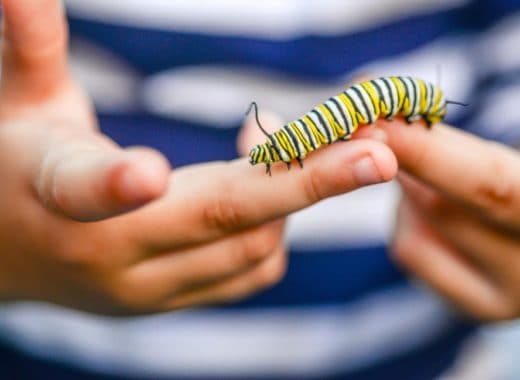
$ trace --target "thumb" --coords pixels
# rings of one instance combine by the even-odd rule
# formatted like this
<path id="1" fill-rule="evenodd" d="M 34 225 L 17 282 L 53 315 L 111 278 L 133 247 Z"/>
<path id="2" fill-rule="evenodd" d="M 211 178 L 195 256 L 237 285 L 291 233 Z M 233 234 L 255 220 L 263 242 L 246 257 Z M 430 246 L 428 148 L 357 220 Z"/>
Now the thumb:
<path id="1" fill-rule="evenodd" d="M 83 221 L 93 221 L 111 217 L 136 208 L 162 195 L 167 189 L 170 168 L 167 161 L 160 153 L 148 148 L 138 148 L 120 149 L 102 139 L 86 143 L 82 142 L 51 143 L 43 157 L 36 175 L 35 187 L 40 198 L 47 207 L 76 220 Z"/>
<path id="2" fill-rule="evenodd" d="M 62 2 L 58 0 L 2 0 L 3 16 L 3 37 L 2 76 L 0 90 L 2 101 L 13 101 L 34 102 L 46 97 L 64 83 L 69 77 L 67 67 L 67 27 Z"/>

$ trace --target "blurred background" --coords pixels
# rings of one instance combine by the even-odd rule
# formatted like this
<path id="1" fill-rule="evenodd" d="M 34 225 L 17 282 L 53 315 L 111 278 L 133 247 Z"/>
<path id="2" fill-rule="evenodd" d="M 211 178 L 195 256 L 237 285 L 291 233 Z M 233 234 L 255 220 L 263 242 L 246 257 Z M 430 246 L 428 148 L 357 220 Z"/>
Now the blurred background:
<path id="1" fill-rule="evenodd" d="M 102 130 L 122 145 L 150 145 L 162 151 L 175 167 L 201 162 L 236 158 L 236 140 L 246 107 L 255 99 L 263 110 L 275 111 L 288 122 L 340 91 L 356 74 L 416 76 L 441 85 L 449 98 L 469 103 L 470 107 L 450 107 L 447 122 L 478 135 L 517 146 L 520 142 L 520 1 L 419 0 L 320 0 L 250 1 L 228 0 L 153 0 L 143 1 L 65 0 L 71 28 L 71 57 L 74 72 L 94 99 Z M 0 305 L 0 379 L 98 379 L 243 378 L 262 377 L 376 379 L 520 379 L 520 327 L 516 322 L 480 327 L 459 316 L 443 300 L 419 282 L 401 273 L 391 262 L 386 248 L 392 229 L 400 187 L 392 182 L 331 199 L 292 216 L 286 236 L 292 252 L 287 276 L 277 287 L 236 305 L 136 318 L 116 319 L 90 315 L 45 304 L 25 303 Z"/>

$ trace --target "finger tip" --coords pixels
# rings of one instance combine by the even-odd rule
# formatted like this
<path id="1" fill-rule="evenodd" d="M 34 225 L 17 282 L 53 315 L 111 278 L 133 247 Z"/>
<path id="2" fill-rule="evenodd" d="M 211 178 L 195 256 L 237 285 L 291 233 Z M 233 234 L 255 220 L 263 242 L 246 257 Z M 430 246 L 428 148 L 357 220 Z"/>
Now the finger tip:
<path id="1" fill-rule="evenodd" d="M 380 180 L 379 182 L 386 182 L 392 180 L 397 175 L 398 169 L 398 161 L 392 150 L 382 142 L 375 140 L 365 139 L 349 141 L 343 149 L 341 154 L 343 155 L 340 165 L 344 165 L 346 164 L 350 167 L 361 159 L 369 156 L 379 174 Z"/>
<path id="2" fill-rule="evenodd" d="M 114 169 L 114 194 L 123 205 L 131 207 L 136 207 L 142 205 L 160 197 L 166 192 L 169 182 L 169 176 L 170 168 L 169 164 L 163 156 L 153 151 L 141 151 L 130 153 L 128 158 Z"/>
<path id="3" fill-rule="evenodd" d="M 397 176 L 399 167 L 397 158 L 391 149 L 387 146 L 381 143 L 376 143 L 376 144 L 371 151 L 371 155 L 378 170 L 381 175 L 383 182 L 389 181 L 393 179 Z"/>

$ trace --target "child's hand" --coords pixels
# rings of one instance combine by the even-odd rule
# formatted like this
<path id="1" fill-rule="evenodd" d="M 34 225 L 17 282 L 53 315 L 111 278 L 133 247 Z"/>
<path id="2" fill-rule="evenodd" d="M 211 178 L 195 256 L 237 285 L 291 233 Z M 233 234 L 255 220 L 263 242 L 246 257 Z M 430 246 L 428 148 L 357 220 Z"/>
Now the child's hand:
<path id="1" fill-rule="evenodd" d="M 2 79 L 0 86 L 0 278 L 0 298 L 13 300 L 32 299 L 52 302 L 90 311 L 116 314 L 162 311 L 236 299 L 275 283 L 283 274 L 286 261 L 282 236 L 284 216 L 327 197 L 353 190 L 366 184 L 390 180 L 397 172 L 397 162 L 388 147 L 375 141 L 361 141 L 336 145 L 316 153 L 305 162 L 306 169 L 287 172 L 283 164 L 273 167 L 273 177 L 267 177 L 262 167 L 251 167 L 246 160 L 191 166 L 170 172 L 167 162 L 158 152 L 145 148 L 123 149 L 98 132 L 89 102 L 69 74 L 66 59 L 66 26 L 59 0 L 2 0 L 6 25 Z"/>
<path id="2" fill-rule="evenodd" d="M 402 171 L 399 179 L 405 193 L 400 208 L 394 244 L 395 258 L 403 265 L 436 289 L 464 310 L 479 318 L 494 320 L 514 318 L 520 315 L 520 153 L 505 146 L 486 141 L 444 125 L 435 125 L 431 130 L 418 126 L 408 126 L 398 122 L 391 124 L 380 122 L 380 129 L 388 135 L 388 143 L 398 158 Z"/>

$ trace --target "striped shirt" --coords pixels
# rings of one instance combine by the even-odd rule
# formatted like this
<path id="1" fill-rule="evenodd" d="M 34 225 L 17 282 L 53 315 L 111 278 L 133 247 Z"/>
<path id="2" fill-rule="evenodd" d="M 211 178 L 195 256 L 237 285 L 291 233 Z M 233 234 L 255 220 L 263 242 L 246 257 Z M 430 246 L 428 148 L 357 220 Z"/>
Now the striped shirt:
<path id="1" fill-rule="evenodd" d="M 103 131 L 122 145 L 149 145 L 163 152 L 175 166 L 236 157 L 235 139 L 246 107 L 252 99 L 290 120 L 344 89 L 344 84 L 356 73 L 413 76 L 440 83 L 449 98 L 470 103 L 471 107 L 450 109 L 448 122 L 490 139 L 517 144 L 520 140 L 520 53 L 520 16 L 513 1 L 428 0 L 318 1 L 303 0 L 267 1 L 209 0 L 192 1 L 154 0 L 142 1 L 66 0 L 72 36 L 71 57 L 74 71 L 95 100 Z M 451 366 L 463 339 L 472 331 L 439 297 L 402 274 L 388 258 L 387 246 L 399 193 L 396 183 L 375 186 L 323 202 L 290 217 L 287 240 L 291 249 L 290 264 L 286 278 L 273 289 L 235 305 L 128 319 L 110 319 L 32 302 L 0 307 L 0 335 L 5 342 L 33 356 L 108 376 L 199 378 L 295 378 L 337 376 L 354 379 L 390 379 L 433 378 Z"/>

